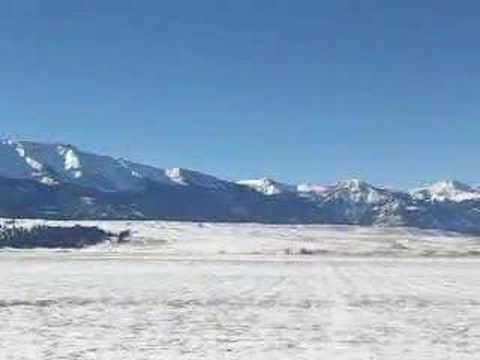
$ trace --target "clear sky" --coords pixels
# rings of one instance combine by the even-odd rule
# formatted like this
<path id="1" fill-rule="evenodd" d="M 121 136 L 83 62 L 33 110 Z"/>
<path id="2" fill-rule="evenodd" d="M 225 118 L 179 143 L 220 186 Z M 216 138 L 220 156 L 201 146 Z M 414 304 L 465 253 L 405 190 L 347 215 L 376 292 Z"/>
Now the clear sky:
<path id="1" fill-rule="evenodd" d="M 307 180 L 324 183 L 356 176 L 375 183 L 407 187 L 447 177 L 480 183 L 480 20 L 480 3 L 476 1 L 426 0 L 379 1 L 257 0 L 129 0 L 2 0 L 0 6 L 0 135 L 42 141 L 72 143 L 86 150 L 108 154 L 163 167 L 187 167 L 230 179 L 270 176 L 291 183 Z"/>

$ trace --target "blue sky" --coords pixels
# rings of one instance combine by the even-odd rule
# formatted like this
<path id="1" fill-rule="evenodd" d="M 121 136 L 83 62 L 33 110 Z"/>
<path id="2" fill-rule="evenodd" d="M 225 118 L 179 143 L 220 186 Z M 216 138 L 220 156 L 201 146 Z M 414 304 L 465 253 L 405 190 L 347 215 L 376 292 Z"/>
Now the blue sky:
<path id="1" fill-rule="evenodd" d="M 345 178 L 358 177 L 376 183 L 405 187 L 443 178 L 480 182 L 478 159 L 480 147 L 480 49 L 478 45 L 480 4 L 475 1 L 404 0 L 400 1 L 226 0 L 218 1 L 34 0 L 8 0 L 0 2 L 0 93 L 1 135 L 25 139 L 73 143 L 87 150 L 109 154 L 164 167 L 178 166 L 196 169 L 231 179 L 267 176 L 288 182 L 312 181 L 326 183 Z"/>

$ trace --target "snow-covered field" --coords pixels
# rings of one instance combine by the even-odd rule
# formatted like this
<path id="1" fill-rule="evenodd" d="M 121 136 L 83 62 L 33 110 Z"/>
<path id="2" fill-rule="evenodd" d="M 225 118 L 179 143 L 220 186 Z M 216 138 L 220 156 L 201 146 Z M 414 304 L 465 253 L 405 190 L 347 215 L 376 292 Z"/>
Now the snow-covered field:
<path id="1" fill-rule="evenodd" d="M 125 245 L 104 244 L 90 249 L 70 251 L 58 250 L 0 251 L 0 359 L 333 359 L 477 359 L 480 350 L 480 239 L 452 234 L 405 229 L 383 229 L 331 226 L 270 226 L 251 224 L 200 224 L 161 222 L 89 222 L 111 231 L 133 230 L 132 243 Z M 43 221 L 25 221 L 17 224 L 28 226 Z"/>

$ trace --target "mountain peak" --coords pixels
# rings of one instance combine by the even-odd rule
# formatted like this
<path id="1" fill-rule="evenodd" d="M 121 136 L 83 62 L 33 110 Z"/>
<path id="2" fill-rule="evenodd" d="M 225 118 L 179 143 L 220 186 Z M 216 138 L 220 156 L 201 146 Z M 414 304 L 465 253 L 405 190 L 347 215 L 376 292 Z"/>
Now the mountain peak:
<path id="1" fill-rule="evenodd" d="M 370 204 L 379 203 L 383 201 L 393 194 L 393 192 L 384 191 L 383 189 L 375 187 L 364 181 L 357 179 L 351 179 L 338 182 L 333 188 L 328 197 L 337 199 L 340 198 L 346 201 L 357 203 L 365 203 Z"/>
<path id="2" fill-rule="evenodd" d="M 295 187 L 290 185 L 284 184 L 270 178 L 264 177 L 264 178 L 244 180 L 236 182 L 237 184 L 249 187 L 259 192 L 269 196 L 283 194 L 281 193 L 296 192 Z"/>
<path id="3" fill-rule="evenodd" d="M 443 190 L 455 190 L 468 191 L 472 191 L 473 189 L 468 185 L 464 183 L 457 180 L 453 180 L 447 179 L 448 180 L 443 180 L 433 184 L 430 188 L 432 189 Z"/>
<path id="4" fill-rule="evenodd" d="M 458 202 L 476 199 L 480 199 L 480 192 L 472 187 L 466 184 L 456 180 L 443 180 L 424 187 L 416 189 L 411 192 L 413 197 L 420 200 L 443 201 L 449 201 Z"/>
<path id="5" fill-rule="evenodd" d="M 348 190 L 358 192 L 367 189 L 374 187 L 372 186 L 366 182 L 355 178 L 352 179 L 344 180 L 337 183 L 337 187 L 348 189 Z"/>

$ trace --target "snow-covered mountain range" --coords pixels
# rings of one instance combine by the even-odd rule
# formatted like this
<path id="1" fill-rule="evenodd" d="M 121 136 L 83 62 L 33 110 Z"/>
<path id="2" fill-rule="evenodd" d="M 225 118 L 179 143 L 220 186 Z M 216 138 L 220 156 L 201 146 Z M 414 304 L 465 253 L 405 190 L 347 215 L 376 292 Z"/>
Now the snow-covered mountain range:
<path id="1" fill-rule="evenodd" d="M 359 180 L 342 181 L 332 185 L 305 184 L 289 185 L 267 178 L 232 182 L 194 171 L 180 168 L 162 169 L 121 159 L 84 152 L 71 145 L 4 140 L 0 142 L 0 192 L 2 199 L 0 206 L 0 217 L 35 217 L 69 219 L 159 219 L 205 221 L 245 221 L 275 223 L 321 223 L 389 226 L 413 226 L 423 228 L 452 230 L 462 232 L 480 233 L 480 189 L 455 181 L 444 181 L 408 192 L 400 191 L 374 186 Z"/>
<path id="2" fill-rule="evenodd" d="M 45 144 L 30 142 L 16 142 L 8 140 L 0 142 L 0 176 L 12 178 L 36 180 L 44 184 L 51 185 L 62 183 L 70 183 L 93 188 L 104 191 L 136 191 L 142 189 L 145 181 L 151 181 L 162 184 L 173 185 L 197 185 L 211 188 L 220 187 L 225 183 L 213 177 L 192 171 L 177 168 L 164 170 L 149 166 L 135 163 L 122 159 L 117 159 L 107 156 L 102 156 L 84 152 L 71 145 L 55 144 Z"/>

